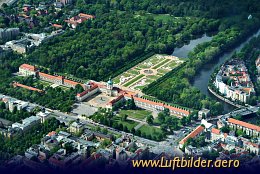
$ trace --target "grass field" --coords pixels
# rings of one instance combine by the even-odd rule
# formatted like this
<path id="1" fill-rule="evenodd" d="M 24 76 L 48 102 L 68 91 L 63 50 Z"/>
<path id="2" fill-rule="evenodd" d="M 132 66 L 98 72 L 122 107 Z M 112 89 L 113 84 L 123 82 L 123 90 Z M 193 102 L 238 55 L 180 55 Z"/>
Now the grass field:
<path id="1" fill-rule="evenodd" d="M 138 76 L 128 82 L 123 86 L 126 86 L 127 87 L 141 79 L 141 78 L 145 76 L 145 75 L 142 74 Z"/>
<path id="2" fill-rule="evenodd" d="M 123 121 L 121 120 L 121 116 L 115 116 L 113 119 L 113 121 L 117 122 L 119 125 L 121 122 L 122 125 L 127 127 L 128 129 L 129 130 L 130 130 L 139 124 L 139 123 L 136 122 L 131 120 Z"/>
<path id="3" fill-rule="evenodd" d="M 160 67 L 171 60 L 167 59 L 165 59 L 165 60 L 161 62 L 152 68 L 152 69 L 156 69 Z"/>
<path id="4" fill-rule="evenodd" d="M 143 110 L 121 110 L 119 114 L 121 116 L 126 114 L 127 115 L 130 117 L 140 120 L 142 120 L 148 116 L 146 115 L 150 115 L 151 113 L 151 111 Z"/>
<path id="5" fill-rule="evenodd" d="M 162 130 L 158 128 L 153 127 L 148 125 L 143 125 L 139 130 L 143 133 L 145 133 L 147 137 L 147 135 L 148 135 L 152 136 L 160 134 L 163 134 Z"/>

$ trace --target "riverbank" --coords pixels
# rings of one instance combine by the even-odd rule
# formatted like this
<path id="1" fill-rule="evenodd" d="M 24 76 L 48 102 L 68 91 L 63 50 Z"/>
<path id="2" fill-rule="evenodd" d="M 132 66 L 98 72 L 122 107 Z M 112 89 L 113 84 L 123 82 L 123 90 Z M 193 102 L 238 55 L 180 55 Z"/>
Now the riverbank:
<path id="1" fill-rule="evenodd" d="M 233 102 L 219 95 L 215 92 L 208 86 L 208 88 L 209 92 L 219 99 L 229 104 L 238 108 L 243 108 L 244 106 L 237 104 L 236 104 Z"/>

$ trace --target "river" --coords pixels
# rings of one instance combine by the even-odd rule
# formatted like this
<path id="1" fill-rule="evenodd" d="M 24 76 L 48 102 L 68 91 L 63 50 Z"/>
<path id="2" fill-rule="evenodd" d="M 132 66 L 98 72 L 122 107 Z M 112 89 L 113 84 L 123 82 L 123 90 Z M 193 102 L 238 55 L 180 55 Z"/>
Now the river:
<path id="1" fill-rule="evenodd" d="M 214 72 L 215 68 L 221 65 L 222 64 L 234 54 L 234 52 L 239 52 L 252 38 L 260 35 L 260 30 L 258 30 L 258 31 L 246 40 L 240 44 L 235 48 L 227 52 L 218 58 L 203 66 L 199 72 L 197 74 L 193 80 L 192 85 L 193 86 L 197 88 L 204 94 L 213 99 L 218 100 L 215 96 L 210 93 L 209 92 L 207 88 L 211 74 Z M 172 54 L 172 55 L 183 58 L 187 58 L 188 57 L 188 53 L 194 49 L 198 44 L 209 41 L 213 38 L 206 35 L 201 36 L 203 37 L 190 41 L 190 43 L 180 48 L 176 49 L 175 50 Z M 224 106 L 224 113 L 230 112 L 230 111 L 234 110 L 234 107 L 222 101 L 219 102 L 223 102 Z"/>

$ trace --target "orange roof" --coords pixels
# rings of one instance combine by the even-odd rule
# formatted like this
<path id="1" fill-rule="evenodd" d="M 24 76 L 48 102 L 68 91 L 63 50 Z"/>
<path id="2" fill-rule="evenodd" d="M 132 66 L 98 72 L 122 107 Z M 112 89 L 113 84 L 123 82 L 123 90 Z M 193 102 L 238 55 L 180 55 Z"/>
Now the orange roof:
<path id="1" fill-rule="evenodd" d="M 199 134 L 204 130 L 204 127 L 200 125 L 201 126 L 199 126 L 184 138 L 178 143 L 180 144 L 184 144 L 189 138 L 193 138 L 197 136 Z"/>
<path id="2" fill-rule="evenodd" d="M 56 76 L 50 75 L 45 73 L 39 72 L 39 75 L 40 77 L 43 76 L 50 79 L 57 79 L 62 80 L 63 77 L 61 76 Z"/>
<path id="3" fill-rule="evenodd" d="M 225 139 L 228 135 L 227 133 L 224 133 L 224 134 Z"/>
<path id="4" fill-rule="evenodd" d="M 245 127 L 250 129 L 255 130 L 259 132 L 260 132 L 260 127 L 252 124 L 241 121 L 231 118 L 230 119 L 229 117 L 228 122 L 238 125 Z"/>
<path id="5" fill-rule="evenodd" d="M 80 83 L 73 81 L 65 79 L 64 78 L 64 83 L 65 83 L 75 86 L 79 84 L 80 84 Z"/>
<path id="6" fill-rule="evenodd" d="M 35 72 L 37 69 L 35 66 L 27 64 L 22 64 L 20 67 L 20 68 L 28 70 L 33 71 Z"/>
<path id="7" fill-rule="evenodd" d="M 13 85 L 15 87 L 21 87 L 32 91 L 43 92 L 42 90 L 32 87 L 21 84 L 17 82 L 14 82 Z"/>
<path id="8" fill-rule="evenodd" d="M 78 16 L 82 18 L 83 18 L 91 19 L 96 18 L 92 15 L 81 13 L 80 12 Z"/>
<path id="9" fill-rule="evenodd" d="M 221 135 L 220 134 L 220 130 L 215 128 L 212 128 L 211 132 L 215 134 Z"/>
<path id="10" fill-rule="evenodd" d="M 77 94 L 77 97 L 81 97 L 92 91 L 97 88 L 98 88 L 98 85 L 96 84 L 94 84 L 91 88 L 86 90 L 81 93 Z"/>
<path id="11" fill-rule="evenodd" d="M 56 132 L 54 131 L 50 132 L 46 135 L 48 136 L 51 136 L 56 135 Z"/>
<path id="12" fill-rule="evenodd" d="M 116 98 L 112 100 L 107 104 L 112 105 L 121 99 L 124 98 L 124 95 L 121 95 Z"/>
<path id="13" fill-rule="evenodd" d="M 169 109 L 170 110 L 185 114 L 185 115 L 189 115 L 190 112 L 186 110 L 178 108 L 168 105 L 165 104 L 160 102 L 156 102 L 141 98 L 137 97 L 133 97 L 135 101 L 136 100 L 144 103 L 147 103 L 153 105 L 161 106 Z"/>
<path id="14" fill-rule="evenodd" d="M 62 25 L 56 24 L 52 24 L 53 27 L 58 28 L 62 28 Z"/>

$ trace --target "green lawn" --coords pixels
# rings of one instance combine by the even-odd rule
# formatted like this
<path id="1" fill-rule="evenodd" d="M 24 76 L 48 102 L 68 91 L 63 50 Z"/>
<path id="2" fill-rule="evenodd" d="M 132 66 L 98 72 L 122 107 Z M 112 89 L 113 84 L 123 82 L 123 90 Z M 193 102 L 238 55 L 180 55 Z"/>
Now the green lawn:
<path id="1" fill-rule="evenodd" d="M 147 65 L 144 65 L 143 63 L 139 65 L 138 64 L 138 68 L 144 69 L 151 68 Z"/>
<path id="2" fill-rule="evenodd" d="M 155 55 L 153 56 L 146 61 L 147 63 L 150 62 L 154 65 L 155 65 L 160 62 L 160 59 L 155 56 L 157 55 Z"/>
<path id="3" fill-rule="evenodd" d="M 141 74 L 140 75 L 134 78 L 125 84 L 123 85 L 126 87 L 127 87 L 136 82 L 145 76 L 146 75 Z"/>
<path id="4" fill-rule="evenodd" d="M 158 76 L 154 75 L 148 75 L 147 78 L 150 79 L 155 80 L 159 78 Z"/>
<path id="5" fill-rule="evenodd" d="M 156 69 L 160 67 L 166 63 L 170 61 L 170 59 L 166 59 L 162 61 L 158 64 L 151 69 Z"/>
<path id="6" fill-rule="evenodd" d="M 178 64 L 174 61 L 173 61 L 168 64 L 166 66 L 172 69 L 176 67 L 177 65 Z"/>
<path id="7" fill-rule="evenodd" d="M 147 137 L 147 135 L 153 136 L 156 135 L 163 134 L 162 130 L 158 128 L 153 127 L 148 125 L 144 125 L 140 128 L 138 129 L 142 132 L 140 133 L 145 133 Z"/>
<path id="8" fill-rule="evenodd" d="M 113 121 L 117 122 L 119 125 L 121 122 L 122 125 L 127 127 L 128 129 L 129 130 L 130 130 L 139 124 L 139 123 L 136 122 L 131 120 L 123 121 L 121 120 L 121 116 L 115 116 L 113 119 Z"/>
<path id="9" fill-rule="evenodd" d="M 45 87 L 51 86 L 53 83 L 41 80 L 38 80 L 37 83 L 41 84 Z"/>
<path id="10" fill-rule="evenodd" d="M 114 83 L 116 84 L 120 83 L 120 79 L 121 78 L 117 77 L 113 79 Z"/>
<path id="11" fill-rule="evenodd" d="M 139 75 L 139 72 L 135 70 L 131 69 L 132 70 L 128 70 L 127 72 L 134 75 Z"/>
<path id="12" fill-rule="evenodd" d="M 143 86 L 138 86 L 134 88 L 134 89 L 142 91 L 141 90 L 147 85 Z"/>
<path id="13" fill-rule="evenodd" d="M 168 71 L 164 69 L 158 69 L 157 72 L 163 74 L 165 74 L 169 72 L 170 71 Z"/>
<path id="14" fill-rule="evenodd" d="M 119 114 L 121 116 L 126 114 L 127 115 L 130 117 L 140 120 L 144 120 L 142 119 L 146 118 L 146 116 L 151 114 L 151 111 L 143 110 L 121 110 Z"/>

